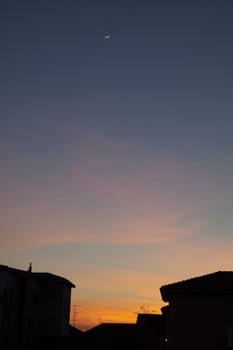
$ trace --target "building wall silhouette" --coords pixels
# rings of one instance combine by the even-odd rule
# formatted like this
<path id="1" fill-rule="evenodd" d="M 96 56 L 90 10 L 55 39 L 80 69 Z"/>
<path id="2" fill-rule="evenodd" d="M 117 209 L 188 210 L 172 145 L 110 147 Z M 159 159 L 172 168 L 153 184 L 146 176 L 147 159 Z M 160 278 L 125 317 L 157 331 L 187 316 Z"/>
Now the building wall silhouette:
<path id="1" fill-rule="evenodd" d="M 212 350 L 233 349 L 233 272 L 219 272 L 210 274 L 161 287 L 161 293 L 163 300 L 169 302 L 169 306 L 164 308 L 163 312 L 166 322 L 166 326 L 167 350 L 193 350 L 195 349 Z"/>
<path id="2" fill-rule="evenodd" d="M 7 350 L 16 349 L 30 342 L 49 336 L 55 336 L 68 335 L 69 331 L 69 323 L 70 305 L 71 289 L 75 286 L 66 279 L 49 273 L 34 273 L 30 271 L 25 271 L 11 268 L 0 264 L 0 347 Z"/>

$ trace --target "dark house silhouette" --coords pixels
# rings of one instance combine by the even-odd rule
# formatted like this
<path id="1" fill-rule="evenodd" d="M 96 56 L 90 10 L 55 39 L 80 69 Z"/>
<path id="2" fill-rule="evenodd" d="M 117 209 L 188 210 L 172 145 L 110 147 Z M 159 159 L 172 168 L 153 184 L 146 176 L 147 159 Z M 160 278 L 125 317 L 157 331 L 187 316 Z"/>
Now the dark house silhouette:
<path id="1" fill-rule="evenodd" d="M 162 301 L 169 302 L 168 306 L 162 309 L 164 317 L 166 321 L 166 345 L 167 350 L 192 350 L 196 349 L 211 350 L 233 349 L 233 272 L 224 272 L 221 271 L 213 273 L 160 287 Z"/>
<path id="2" fill-rule="evenodd" d="M 129 349 L 134 348 L 133 346 L 135 338 L 135 324 L 119 323 L 103 323 L 85 332 L 86 345 L 86 349 L 99 350 L 106 350 Z"/>
<path id="3" fill-rule="evenodd" d="M 136 332 L 135 336 L 136 346 L 137 349 L 155 350 L 164 350 L 165 331 L 165 327 L 164 318 L 161 314 L 152 314 L 148 313 L 144 314 L 139 313 L 137 317 L 136 326 Z"/>
<path id="4" fill-rule="evenodd" d="M 53 336 L 64 336 L 69 334 L 69 324 L 70 306 L 71 288 L 76 287 L 71 282 L 64 278 L 50 273 L 38 272 L 32 272 L 31 268 L 27 271 L 20 270 L 3 265 L 0 265 L 0 348 L 6 350 L 16 349 L 36 340 Z"/>
<path id="5" fill-rule="evenodd" d="M 74 329 L 71 325 L 70 327 L 70 331 L 69 335 L 63 336 L 52 336 L 40 339 L 31 343 L 28 343 L 27 346 L 19 350 L 53 350 L 51 349 L 60 350 L 88 350 L 85 340 L 85 333 L 77 329 Z"/>
<path id="6" fill-rule="evenodd" d="M 85 349 L 100 350 L 114 350 L 125 349 L 148 350 L 164 350 L 164 324 L 162 315 L 154 314 L 138 314 L 136 323 L 103 323 L 85 332 Z"/>
<path id="7" fill-rule="evenodd" d="M 164 320 L 162 315 L 158 314 L 148 314 L 150 313 L 143 314 L 139 313 L 137 317 L 136 327 L 135 344 L 135 349 L 154 350 L 164 350 L 165 328 Z"/>

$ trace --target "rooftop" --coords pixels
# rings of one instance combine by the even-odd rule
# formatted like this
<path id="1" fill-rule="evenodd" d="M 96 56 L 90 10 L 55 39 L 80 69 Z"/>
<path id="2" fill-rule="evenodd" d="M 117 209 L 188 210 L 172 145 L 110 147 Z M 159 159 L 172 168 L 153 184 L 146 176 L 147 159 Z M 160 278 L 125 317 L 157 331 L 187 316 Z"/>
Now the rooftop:
<path id="1" fill-rule="evenodd" d="M 166 285 L 161 287 L 160 290 L 163 301 L 168 301 L 171 295 L 184 294 L 228 294 L 233 293 L 233 271 L 219 271 L 213 273 L 181 281 L 171 284 Z"/>
<path id="2" fill-rule="evenodd" d="M 34 278 L 37 280 L 38 280 L 43 283 L 43 282 L 62 283 L 68 284 L 71 288 L 75 287 L 76 286 L 67 279 L 47 272 L 34 272 L 28 271 L 12 268 L 8 266 L 4 265 L 0 265 L 0 271 L 5 271 L 13 273 L 17 275 L 19 275 L 26 278 Z"/>

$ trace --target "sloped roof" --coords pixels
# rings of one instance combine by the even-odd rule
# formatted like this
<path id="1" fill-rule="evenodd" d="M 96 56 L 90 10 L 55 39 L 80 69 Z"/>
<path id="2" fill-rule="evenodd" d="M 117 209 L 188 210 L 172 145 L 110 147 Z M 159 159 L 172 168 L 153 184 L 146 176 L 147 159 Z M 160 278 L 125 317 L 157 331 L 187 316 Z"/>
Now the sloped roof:
<path id="1" fill-rule="evenodd" d="M 72 288 L 76 286 L 67 279 L 50 273 L 44 272 L 31 272 L 32 276 L 39 280 L 39 281 L 44 282 L 60 283 L 64 283 L 70 285 Z"/>
<path id="2" fill-rule="evenodd" d="M 98 335 L 107 334 L 109 335 L 118 334 L 122 332 L 135 330 L 134 329 L 135 327 L 135 323 L 102 323 L 86 331 L 85 333 L 89 335 Z"/>
<path id="3" fill-rule="evenodd" d="M 15 274 L 23 275 L 27 272 L 26 271 L 10 267 L 6 265 L 0 265 L 0 271 L 4 271 L 11 272 Z"/>
<path id="4" fill-rule="evenodd" d="M 169 301 L 170 297 L 171 296 L 179 294 L 233 294 L 233 271 L 219 271 L 213 273 L 181 281 L 171 284 L 166 285 L 161 287 L 160 290 L 163 301 Z"/>
<path id="5" fill-rule="evenodd" d="M 5 271 L 13 273 L 17 275 L 20 275 L 20 277 L 31 278 L 35 278 L 35 279 L 40 281 L 41 282 L 63 283 L 67 284 L 72 288 L 76 286 L 67 279 L 50 273 L 44 272 L 30 272 L 14 268 L 4 265 L 0 265 L 0 271 Z"/>
<path id="6" fill-rule="evenodd" d="M 116 349 L 135 348 L 132 345 L 132 341 L 135 337 L 136 324 L 127 323 L 103 323 L 91 329 L 90 329 L 85 332 L 85 338 L 87 343 L 85 349 Z"/>

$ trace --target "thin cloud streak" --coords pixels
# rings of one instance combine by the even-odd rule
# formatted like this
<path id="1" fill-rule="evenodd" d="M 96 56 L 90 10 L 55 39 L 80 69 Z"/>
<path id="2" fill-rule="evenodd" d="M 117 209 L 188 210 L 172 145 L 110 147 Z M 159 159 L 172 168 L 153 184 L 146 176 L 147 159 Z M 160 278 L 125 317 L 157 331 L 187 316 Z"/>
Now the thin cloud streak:
<path id="1" fill-rule="evenodd" d="M 197 234 L 208 223 L 202 214 L 221 203 L 223 195 L 218 188 L 218 177 L 210 171 L 206 172 L 204 165 L 186 160 L 174 155 L 161 152 L 153 155 L 153 157 L 137 154 L 136 150 L 124 145 L 125 151 L 118 153 L 114 156 L 106 151 L 102 153 L 98 147 L 98 142 L 94 139 L 95 149 L 85 150 L 81 158 L 74 154 L 59 173 L 49 177 L 49 183 L 42 178 L 39 183 L 24 184 L 18 191 L 14 202 L 14 194 L 10 193 L 11 205 L 2 209 L 2 232 L 5 232 L 0 249 L 4 251 L 13 251 L 53 243 L 78 242 L 141 244 L 146 243 L 155 243 L 172 240 L 189 235 Z M 106 140 L 106 148 L 111 141 Z"/>

